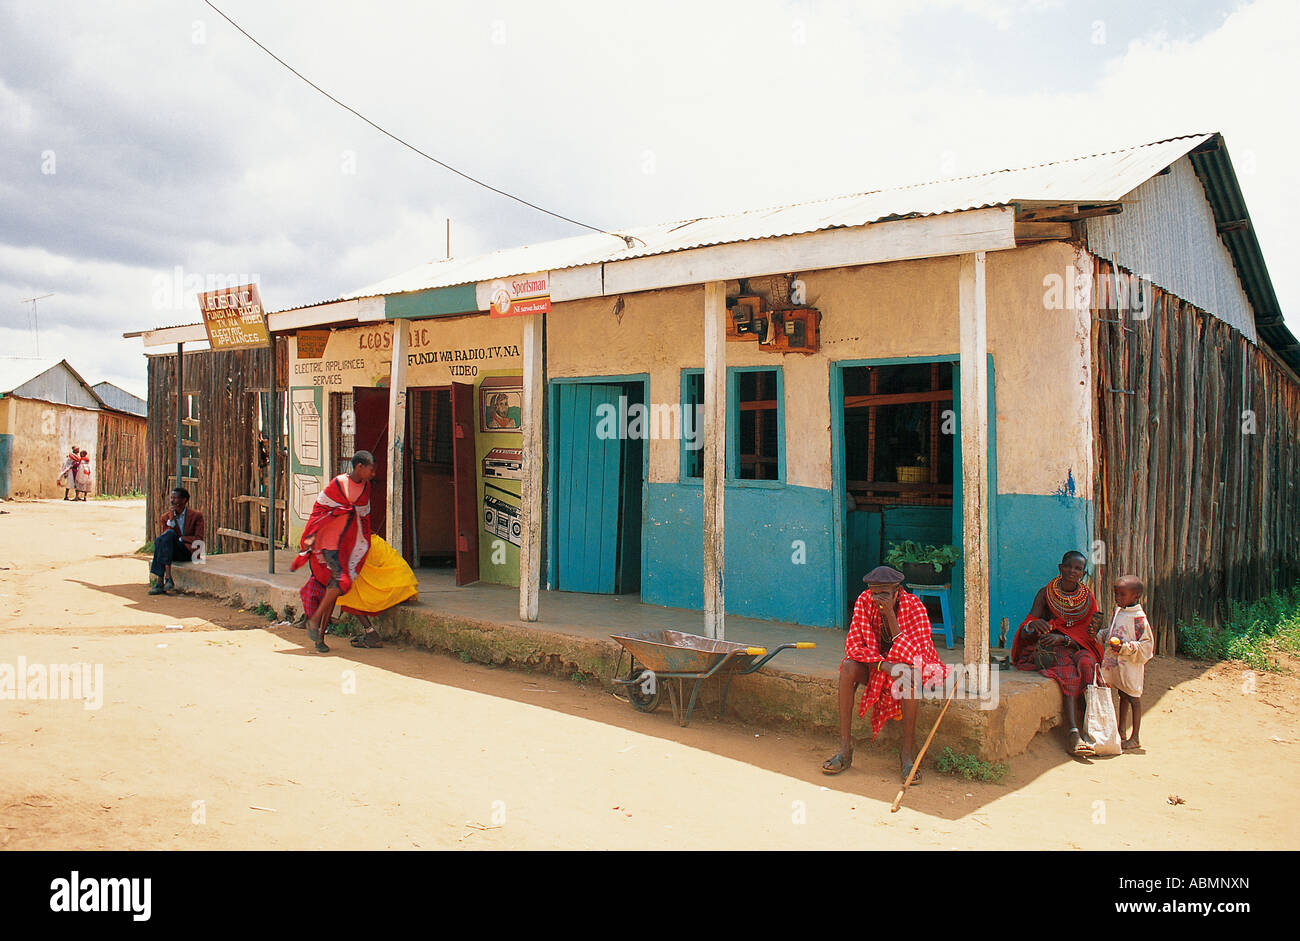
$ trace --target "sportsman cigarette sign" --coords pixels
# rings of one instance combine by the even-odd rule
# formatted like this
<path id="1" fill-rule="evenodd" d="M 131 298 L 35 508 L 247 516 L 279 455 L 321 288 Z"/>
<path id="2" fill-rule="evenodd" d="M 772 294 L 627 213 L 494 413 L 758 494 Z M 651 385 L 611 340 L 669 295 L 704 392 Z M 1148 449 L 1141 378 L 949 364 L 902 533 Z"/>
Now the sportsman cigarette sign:
<path id="1" fill-rule="evenodd" d="M 260 294 L 256 283 L 204 292 L 197 296 L 211 348 L 225 350 L 267 346 L 270 340 Z"/>
<path id="2" fill-rule="evenodd" d="M 550 309 L 549 280 L 549 272 L 542 272 L 503 280 L 493 281 L 491 288 L 490 317 L 506 317 L 548 313 Z"/>

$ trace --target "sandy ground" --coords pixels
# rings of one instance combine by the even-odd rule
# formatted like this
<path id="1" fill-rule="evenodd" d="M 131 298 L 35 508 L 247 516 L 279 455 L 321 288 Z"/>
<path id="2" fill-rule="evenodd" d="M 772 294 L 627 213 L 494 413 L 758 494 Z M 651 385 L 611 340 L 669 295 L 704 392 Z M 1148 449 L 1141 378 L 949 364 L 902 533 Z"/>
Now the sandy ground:
<path id="1" fill-rule="evenodd" d="M 0 845 L 7 849 L 272 848 L 995 848 L 1290 849 L 1300 845 L 1300 824 L 1292 807 L 1300 782 L 1295 716 L 1300 679 L 1259 674 L 1252 692 L 1241 667 L 1158 659 L 1148 671 L 1143 753 L 1089 762 L 1066 759 L 1054 737 L 1040 736 L 1000 785 L 976 784 L 930 771 L 895 816 L 887 810 L 897 786 L 895 755 L 861 743 L 854 768 L 835 779 L 818 773 L 833 740 L 699 718 L 679 730 L 666 711 L 642 716 L 607 693 L 553 677 L 483 667 L 415 649 L 355 650 L 336 640 L 330 656 L 312 653 L 302 633 L 206 598 L 146 596 L 147 564 L 131 554 L 142 542 L 143 502 L 49 502 L 0 503 L 0 665 L 85 663 L 103 667 L 102 702 L 0 698 Z"/>

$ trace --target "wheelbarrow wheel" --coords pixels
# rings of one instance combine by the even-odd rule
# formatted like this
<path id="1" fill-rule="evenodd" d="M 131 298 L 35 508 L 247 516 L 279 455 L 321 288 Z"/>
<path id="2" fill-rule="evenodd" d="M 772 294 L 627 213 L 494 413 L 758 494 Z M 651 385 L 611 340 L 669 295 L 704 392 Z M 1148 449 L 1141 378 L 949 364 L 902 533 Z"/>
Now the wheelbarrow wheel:
<path id="1" fill-rule="evenodd" d="M 653 694 L 647 694 L 643 691 L 642 686 L 645 676 L 649 671 L 642 669 L 636 671 L 628 676 L 626 688 L 630 704 L 638 710 L 647 713 L 654 712 L 659 706 L 661 702 L 663 689 L 662 684 L 657 682 Z"/>

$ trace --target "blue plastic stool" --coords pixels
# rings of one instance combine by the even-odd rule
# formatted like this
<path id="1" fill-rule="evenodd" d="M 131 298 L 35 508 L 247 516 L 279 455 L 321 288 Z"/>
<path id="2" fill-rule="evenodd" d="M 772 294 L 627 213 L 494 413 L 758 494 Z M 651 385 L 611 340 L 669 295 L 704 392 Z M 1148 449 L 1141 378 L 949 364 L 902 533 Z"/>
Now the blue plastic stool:
<path id="1" fill-rule="evenodd" d="M 942 621 L 937 623 L 932 623 L 932 634 L 943 634 L 947 649 L 952 649 L 954 645 L 950 599 L 951 583 L 940 585 L 912 585 L 908 587 L 912 594 L 918 597 L 933 597 L 938 599 L 940 606 Z"/>

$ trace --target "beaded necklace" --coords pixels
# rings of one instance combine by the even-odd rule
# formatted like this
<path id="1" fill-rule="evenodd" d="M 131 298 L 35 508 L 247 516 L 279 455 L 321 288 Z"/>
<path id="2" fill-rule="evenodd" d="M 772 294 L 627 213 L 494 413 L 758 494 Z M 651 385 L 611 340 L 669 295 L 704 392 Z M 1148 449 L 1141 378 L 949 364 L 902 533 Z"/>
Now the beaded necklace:
<path id="1" fill-rule="evenodd" d="M 1073 593 L 1065 593 L 1059 588 L 1060 576 L 1050 581 L 1047 586 L 1047 599 L 1049 604 L 1059 615 L 1068 620 L 1082 613 L 1088 606 L 1090 594 L 1082 578 L 1077 588 Z"/>

